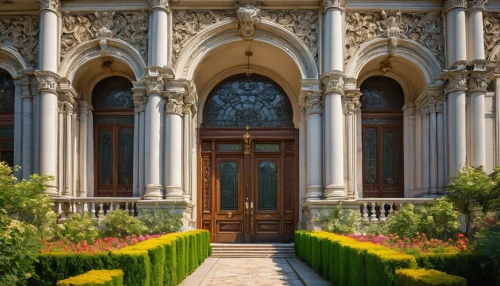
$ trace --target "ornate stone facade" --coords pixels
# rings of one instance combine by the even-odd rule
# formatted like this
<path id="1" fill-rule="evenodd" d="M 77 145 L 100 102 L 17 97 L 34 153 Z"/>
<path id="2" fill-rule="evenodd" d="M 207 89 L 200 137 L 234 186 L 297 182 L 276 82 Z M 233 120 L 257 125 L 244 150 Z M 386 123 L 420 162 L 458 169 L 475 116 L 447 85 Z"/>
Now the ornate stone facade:
<path id="1" fill-rule="evenodd" d="M 145 62 L 147 62 L 148 42 L 148 26 L 149 16 L 147 12 L 132 12 L 122 11 L 118 12 L 104 11 L 99 11 L 94 13 L 82 13 L 80 12 L 64 13 L 62 19 L 62 31 L 61 54 L 64 55 L 79 44 L 95 39 L 104 39 L 115 38 L 123 40 L 131 44 L 141 55 Z"/>
<path id="2" fill-rule="evenodd" d="M 0 44 L 10 45 L 17 49 L 23 58 L 27 65 L 33 68 L 36 68 L 38 61 L 38 44 L 40 16 L 0 16 L 0 31 L 3 31 L 0 35 Z"/>

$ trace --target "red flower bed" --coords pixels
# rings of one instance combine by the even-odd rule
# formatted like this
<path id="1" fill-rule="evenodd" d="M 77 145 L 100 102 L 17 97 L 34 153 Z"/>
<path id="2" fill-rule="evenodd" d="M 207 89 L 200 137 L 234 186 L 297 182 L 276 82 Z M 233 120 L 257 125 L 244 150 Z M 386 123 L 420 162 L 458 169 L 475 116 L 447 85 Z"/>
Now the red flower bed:
<path id="1" fill-rule="evenodd" d="M 55 252 L 72 252 L 76 253 L 87 252 L 93 253 L 103 251 L 110 251 L 123 248 L 127 246 L 134 245 L 139 242 L 158 237 L 162 236 L 164 234 L 157 234 L 153 235 L 139 236 L 134 235 L 123 238 L 115 238 L 109 237 L 101 239 L 102 238 L 97 239 L 94 243 L 89 244 L 86 240 L 78 243 L 70 242 L 69 240 L 65 239 L 57 241 L 47 241 L 42 239 L 42 246 L 39 251 L 40 253 Z"/>
<path id="2" fill-rule="evenodd" d="M 352 234 L 347 236 L 361 242 L 369 242 L 381 245 L 407 253 L 411 254 L 423 252 L 432 252 L 436 253 L 449 252 L 461 252 L 467 249 L 469 241 L 463 234 L 459 234 L 456 240 L 450 238 L 446 241 L 435 239 L 428 239 L 424 233 L 416 235 L 418 236 L 413 239 L 405 238 L 401 238 L 396 234 L 392 234 L 388 237 L 382 235 L 378 236 L 372 235 L 356 235 Z"/>

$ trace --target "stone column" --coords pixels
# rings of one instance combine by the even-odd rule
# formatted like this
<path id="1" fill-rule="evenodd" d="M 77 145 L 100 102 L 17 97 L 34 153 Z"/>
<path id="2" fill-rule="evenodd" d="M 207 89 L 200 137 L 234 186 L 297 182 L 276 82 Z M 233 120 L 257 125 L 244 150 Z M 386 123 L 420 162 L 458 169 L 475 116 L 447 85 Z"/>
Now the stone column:
<path id="1" fill-rule="evenodd" d="M 144 116 L 145 105 L 147 101 L 146 96 L 146 92 L 141 89 L 137 89 L 133 89 L 134 105 L 134 154 L 133 183 L 133 197 L 139 197 L 144 195 L 144 187 L 145 189 L 144 180 L 144 135 L 145 137 L 143 119 L 141 120 L 141 113 L 143 118 Z"/>
<path id="2" fill-rule="evenodd" d="M 14 80 L 15 91 L 14 110 L 14 147 L 15 145 L 14 152 L 14 166 L 21 166 L 23 154 L 21 148 L 18 148 L 18 146 L 21 146 L 23 124 L 22 123 L 23 116 L 22 111 L 23 104 L 22 99 L 23 94 L 22 87 L 22 78 L 18 78 Z M 14 171 L 14 176 L 17 178 L 22 178 L 23 168 Z"/>
<path id="3" fill-rule="evenodd" d="M 446 177 L 447 179 L 446 170 L 446 155 L 445 144 L 446 146 L 445 137 L 445 122 L 443 97 L 441 95 L 441 102 L 436 104 L 437 138 L 437 143 L 438 165 L 437 167 L 438 171 L 437 178 L 438 176 L 438 189 L 437 193 L 444 194 L 446 189 L 447 183 Z"/>
<path id="4" fill-rule="evenodd" d="M 191 183 L 190 179 L 191 177 L 190 166 L 189 166 L 191 150 L 190 151 L 191 139 L 191 127 L 192 111 L 192 107 L 194 103 L 194 96 L 191 95 L 184 98 L 183 115 L 183 163 L 183 196 L 184 200 L 189 201 L 191 200 L 191 186 L 190 188 Z"/>
<path id="5" fill-rule="evenodd" d="M 87 150 L 88 142 L 88 121 L 89 109 L 87 101 L 80 101 L 78 105 L 79 113 L 79 141 L 80 151 L 79 155 L 80 159 L 79 177 L 79 197 L 87 197 L 88 187 L 88 168 L 87 170 L 88 162 L 88 148 Z"/>
<path id="6" fill-rule="evenodd" d="M 349 181 L 347 192 L 347 197 L 350 199 L 355 199 L 357 195 L 357 185 L 356 187 L 357 179 L 356 167 L 357 151 L 357 136 L 356 126 L 357 120 L 356 115 L 360 110 L 361 106 L 360 97 L 362 94 L 357 90 L 352 90 L 348 92 L 347 91 L 343 99 L 343 112 L 345 116 L 346 131 L 347 153 L 347 177 Z"/>
<path id="7" fill-rule="evenodd" d="M 23 104 L 22 113 L 22 126 L 23 124 L 22 133 L 22 140 L 21 145 L 23 155 L 21 164 L 22 168 L 22 179 L 28 179 L 33 173 L 33 96 L 37 93 L 32 93 L 32 91 L 29 76 L 24 76 L 22 82 L 22 86 L 23 90 L 22 97 L 22 106 Z"/>
<path id="8" fill-rule="evenodd" d="M 469 58 L 475 60 L 485 60 L 484 44 L 483 23 L 483 16 L 484 6 L 489 0 L 469 0 L 468 3 L 469 23 L 468 27 L 469 43 L 468 47 L 469 49 Z"/>
<path id="9" fill-rule="evenodd" d="M 404 116 L 404 132 L 405 136 L 404 141 L 404 159 L 405 181 L 405 197 L 410 197 L 410 192 L 415 190 L 415 138 L 415 105 L 412 103 L 403 106 Z"/>
<path id="10" fill-rule="evenodd" d="M 74 154 L 73 150 L 73 139 L 72 141 L 73 133 L 73 119 L 72 121 L 74 110 L 73 106 L 69 102 L 65 102 L 65 130 L 64 142 L 65 148 L 64 152 L 65 162 L 64 166 L 65 172 L 65 181 L 64 196 L 73 196 L 73 155 Z"/>
<path id="11" fill-rule="evenodd" d="M 430 146 L 429 151 L 430 158 L 429 162 L 430 178 L 430 195 L 437 195 L 439 192 L 439 186 L 441 182 L 439 177 L 444 175 L 444 134 L 442 118 L 442 102 L 443 98 L 441 88 L 438 89 L 430 90 L 428 94 L 428 109 L 430 121 L 429 122 L 430 133 L 429 138 L 429 142 Z"/>
<path id="12" fill-rule="evenodd" d="M 446 92 L 448 99 L 448 111 L 449 163 L 449 183 L 451 183 L 456 175 L 466 163 L 466 108 L 467 72 L 465 68 L 465 62 L 461 62 L 455 66 L 454 70 L 448 73 L 448 80 L 445 92 Z"/>
<path id="13" fill-rule="evenodd" d="M 323 156 L 322 135 L 323 131 L 322 124 L 322 112 L 321 91 L 308 91 L 306 99 L 307 129 L 307 176 L 306 199 L 309 200 L 317 200 L 323 197 L 322 173 L 323 166 L 322 162 Z"/>
<path id="14" fill-rule="evenodd" d="M 420 110 L 422 114 L 422 184 L 423 194 L 428 194 L 430 187 L 430 117 L 429 113 L 428 106 L 423 106 Z"/>
<path id="15" fill-rule="evenodd" d="M 146 105 L 145 118 L 145 180 L 146 190 L 144 195 L 144 199 L 152 200 L 159 199 L 163 197 L 162 191 L 163 187 L 161 183 L 161 176 L 163 169 L 162 159 L 163 157 L 163 118 L 164 102 L 161 95 L 164 89 L 164 80 L 157 72 L 157 70 L 149 69 L 148 71 L 149 75 L 147 79 L 147 89 L 148 101 Z"/>
<path id="16" fill-rule="evenodd" d="M 40 146 L 39 171 L 43 174 L 52 176 L 54 179 L 47 182 L 47 187 L 45 193 L 51 196 L 56 196 L 58 193 L 56 185 L 58 169 L 57 160 L 58 155 L 57 150 L 58 111 L 57 88 L 59 78 L 56 74 L 58 70 L 59 58 L 59 50 L 60 38 L 59 34 L 60 0 L 36 0 L 40 6 L 39 61 L 39 71 L 35 72 L 39 82 L 40 112 Z"/>
<path id="17" fill-rule="evenodd" d="M 164 181 L 167 199 L 182 199 L 183 195 L 182 176 L 182 137 L 182 118 L 184 97 L 187 92 L 183 89 L 172 89 L 165 92 L 166 105 L 165 114 L 165 156 Z"/>
<path id="18" fill-rule="evenodd" d="M 345 5 L 345 0 L 326 0 L 322 2 L 324 14 L 324 50 L 323 69 L 326 73 L 321 76 L 322 81 L 325 86 L 324 92 L 325 96 L 324 125 L 325 124 L 325 171 L 324 175 L 325 183 L 325 189 L 324 196 L 328 199 L 343 199 L 347 197 L 344 182 L 344 137 L 342 109 L 342 97 L 344 93 L 344 76 L 343 71 L 344 63 L 343 40 L 344 36 L 343 21 L 343 16 Z"/>
<path id="19" fill-rule="evenodd" d="M 308 185 L 307 182 L 307 116 L 306 111 L 307 107 L 305 102 L 301 102 L 300 115 L 299 140 L 299 184 L 300 182 L 299 189 L 300 199 L 302 203 L 306 196 L 306 190 Z M 299 212 L 299 220 L 302 220 L 302 212 Z"/>
<path id="20" fill-rule="evenodd" d="M 422 141 L 422 116 L 421 112 L 417 107 L 415 114 L 415 170 L 415 177 L 414 190 L 420 190 L 422 187 Z"/>

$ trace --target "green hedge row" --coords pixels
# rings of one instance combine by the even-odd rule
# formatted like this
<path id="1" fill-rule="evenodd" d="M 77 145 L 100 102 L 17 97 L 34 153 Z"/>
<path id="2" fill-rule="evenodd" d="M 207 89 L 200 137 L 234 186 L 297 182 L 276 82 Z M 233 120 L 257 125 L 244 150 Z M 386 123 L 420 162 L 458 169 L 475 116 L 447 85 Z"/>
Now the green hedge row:
<path id="1" fill-rule="evenodd" d="M 123 278 L 124 274 L 122 270 L 92 270 L 80 275 L 71 277 L 57 282 L 57 286 L 123 286 Z"/>
<path id="2" fill-rule="evenodd" d="M 467 282 L 465 278 L 457 276 L 450 275 L 443 272 L 438 271 L 434 270 L 418 269 L 401 269 L 396 271 L 394 286 L 466 286 Z"/>
<path id="3" fill-rule="evenodd" d="M 406 268 L 416 268 L 417 264 L 413 256 L 397 252 L 388 248 L 370 243 L 360 242 L 347 237 L 324 232 L 319 232 L 297 231 L 295 234 L 295 243 L 297 256 L 307 262 L 312 268 L 323 276 L 327 280 L 332 281 L 336 286 L 353 285 L 393 285 L 396 270 Z"/>
<path id="4" fill-rule="evenodd" d="M 36 267 L 36 273 L 39 279 L 32 279 L 29 285 L 55 285 L 57 281 L 92 270 L 105 269 L 122 269 L 124 273 L 124 285 L 176 285 L 183 281 L 185 277 L 200 265 L 211 253 L 209 232 L 202 230 L 195 230 L 186 232 L 169 234 L 155 239 L 151 239 L 119 250 L 94 254 L 88 253 L 47 253 L 39 255 Z"/>
<path id="5" fill-rule="evenodd" d="M 498 273 L 498 269 L 493 269 L 493 264 L 485 257 L 479 253 L 471 253 L 463 252 L 461 253 L 423 253 L 414 255 L 416 259 L 418 266 L 422 268 L 438 270 L 449 274 L 463 277 L 467 280 L 467 284 L 472 286 L 495 285 L 500 285 L 496 281 L 496 273 Z"/>

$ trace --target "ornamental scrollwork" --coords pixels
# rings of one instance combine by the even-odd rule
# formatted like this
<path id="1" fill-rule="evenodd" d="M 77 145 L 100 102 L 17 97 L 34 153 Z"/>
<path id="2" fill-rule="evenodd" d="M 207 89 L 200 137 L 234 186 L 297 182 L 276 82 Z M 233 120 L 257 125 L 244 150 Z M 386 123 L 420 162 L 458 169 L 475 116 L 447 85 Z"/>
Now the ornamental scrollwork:
<path id="1" fill-rule="evenodd" d="M 236 18 L 236 14 L 234 10 L 173 10 L 173 55 L 175 60 L 181 51 L 189 41 L 190 39 L 209 26 L 225 20 Z"/>
<path id="2" fill-rule="evenodd" d="M 4 16 L 0 18 L 0 31 L 3 31 L 0 35 L 0 43 L 3 44 L 9 45 L 17 49 L 28 66 L 35 68 L 37 66 L 39 47 L 38 48 L 39 40 L 39 26 L 40 20 L 39 16 Z"/>
<path id="3" fill-rule="evenodd" d="M 262 19 L 275 23 L 280 25 L 294 34 L 306 45 L 314 58 L 317 58 L 318 54 L 318 44 L 319 22 L 319 15 L 317 10 L 262 10 L 261 15 Z"/>
<path id="4" fill-rule="evenodd" d="M 64 13 L 62 20 L 62 31 L 61 54 L 64 55 L 79 44 L 94 39 L 100 39 L 100 41 L 114 37 L 126 41 L 135 47 L 145 61 L 147 60 L 147 51 L 149 14 L 145 12 L 113 12 L 101 11 L 94 13 L 82 13 L 78 12 Z"/>
<path id="5" fill-rule="evenodd" d="M 364 12 L 346 11 L 346 45 L 345 60 L 348 61 L 363 43 L 378 38 L 408 39 L 416 42 L 430 50 L 444 68 L 444 42 L 443 25 L 441 12 L 417 13 L 406 13 Z"/>
<path id="6" fill-rule="evenodd" d="M 237 13 L 237 17 L 239 21 L 239 35 L 245 40 L 252 40 L 254 37 L 256 29 L 255 30 L 255 25 L 260 22 L 260 15 L 261 9 L 253 5 L 246 5 L 238 8 Z"/>
<path id="7" fill-rule="evenodd" d="M 490 58 L 493 50 L 500 42 L 500 14 L 496 13 L 484 13 L 483 26 L 484 42 L 485 54 L 486 58 Z M 493 58 L 498 59 L 498 55 L 493 55 Z"/>

